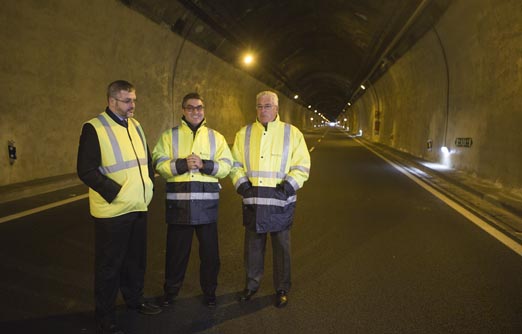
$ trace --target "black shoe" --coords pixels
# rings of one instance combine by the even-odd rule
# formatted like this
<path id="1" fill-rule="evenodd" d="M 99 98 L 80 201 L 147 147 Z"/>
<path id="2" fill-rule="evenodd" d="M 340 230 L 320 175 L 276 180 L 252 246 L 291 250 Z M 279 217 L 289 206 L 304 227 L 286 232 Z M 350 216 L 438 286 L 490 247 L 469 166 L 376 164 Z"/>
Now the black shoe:
<path id="1" fill-rule="evenodd" d="M 215 308 L 217 306 L 217 302 L 216 297 L 215 295 L 208 295 L 210 296 L 205 296 L 205 300 L 204 302 L 207 307 L 211 308 Z"/>
<path id="2" fill-rule="evenodd" d="M 125 334 L 123 330 L 118 327 L 118 326 L 114 324 L 110 324 L 110 325 L 99 327 L 97 330 L 97 334 Z"/>
<path id="3" fill-rule="evenodd" d="M 154 315 L 158 314 L 162 312 L 161 308 L 157 305 L 153 303 L 149 302 L 145 302 L 135 308 L 139 313 L 147 315 Z"/>
<path id="4" fill-rule="evenodd" d="M 254 290 L 246 289 L 244 291 L 239 294 L 239 301 L 242 302 L 250 300 L 252 297 L 257 291 L 258 290 Z"/>
<path id="5" fill-rule="evenodd" d="M 175 303 L 175 299 L 177 296 L 176 294 L 166 293 L 163 297 L 161 304 L 162 307 L 170 307 Z"/>
<path id="6" fill-rule="evenodd" d="M 288 297 L 287 292 L 283 290 L 279 290 L 276 294 L 276 301 L 275 306 L 279 308 L 285 307 L 288 303 Z"/>

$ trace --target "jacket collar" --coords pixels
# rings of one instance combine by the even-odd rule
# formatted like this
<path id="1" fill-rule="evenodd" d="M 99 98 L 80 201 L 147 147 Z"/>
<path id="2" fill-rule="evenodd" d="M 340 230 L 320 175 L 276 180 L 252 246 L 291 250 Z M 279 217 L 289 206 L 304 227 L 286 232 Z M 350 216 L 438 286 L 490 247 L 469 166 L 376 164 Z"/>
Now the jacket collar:
<path id="1" fill-rule="evenodd" d="M 259 126 L 263 127 L 266 131 L 270 128 L 271 129 L 277 126 L 283 122 L 280 121 L 279 114 L 277 114 L 275 119 L 273 121 L 269 122 L 268 122 L 266 126 L 260 123 L 256 116 L 256 121 L 255 123 Z"/>
<path id="2" fill-rule="evenodd" d="M 124 121 L 117 116 L 114 112 L 110 110 L 108 106 L 107 105 L 105 112 L 108 114 L 110 118 L 120 125 L 124 127 L 126 127 L 128 126 L 127 122 Z"/>
<path id="3" fill-rule="evenodd" d="M 186 126 L 190 129 L 195 133 L 196 133 L 198 129 L 204 126 L 206 126 L 206 119 L 204 119 L 196 126 L 194 126 L 188 122 L 186 120 L 184 116 L 182 116 L 181 121 L 182 125 Z"/>

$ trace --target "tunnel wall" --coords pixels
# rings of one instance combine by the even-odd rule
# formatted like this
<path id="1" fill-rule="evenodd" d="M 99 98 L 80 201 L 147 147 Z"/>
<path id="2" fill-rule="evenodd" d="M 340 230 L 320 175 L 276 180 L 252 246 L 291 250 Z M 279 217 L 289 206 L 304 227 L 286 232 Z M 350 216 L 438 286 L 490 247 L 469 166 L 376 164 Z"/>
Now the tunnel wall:
<path id="1" fill-rule="evenodd" d="M 475 177 L 522 194 L 522 133 L 520 129 L 522 98 L 522 30 L 522 2 L 517 0 L 455 0 L 434 28 L 430 30 L 376 82 L 369 85 L 363 95 L 347 113 L 359 121 L 355 128 L 362 128 L 364 137 L 433 162 L 440 162 Z M 450 149 L 450 157 L 445 157 L 440 148 L 445 145 Z M 376 113 L 378 109 L 379 132 L 375 131 Z M 459 146 L 470 142 L 465 139 L 471 137 L 471 147 Z M 432 148 L 427 144 L 431 140 Z"/>
<path id="2" fill-rule="evenodd" d="M 231 145 L 235 132 L 242 126 L 255 120 L 255 94 L 268 88 L 245 72 L 226 63 L 171 32 L 167 27 L 159 25 L 115 0 L 95 0 L 86 2 L 77 0 L 20 0 L 4 2 L 0 14 L 0 98 L 2 102 L 0 116 L 0 139 L 4 152 L 0 161 L 0 186 L 67 175 L 74 177 L 79 136 L 83 123 L 103 111 L 106 105 L 106 87 L 112 80 L 123 79 L 132 82 L 137 89 L 136 119 L 143 125 L 151 150 L 162 131 L 178 124 L 181 116 L 180 100 L 189 91 L 198 91 L 205 98 L 207 124 L 222 133 Z M 279 93 L 281 119 L 302 128 L 306 126 L 308 110 Z M 17 160 L 10 165 L 7 148 L 8 140 L 14 140 L 17 153 Z"/>

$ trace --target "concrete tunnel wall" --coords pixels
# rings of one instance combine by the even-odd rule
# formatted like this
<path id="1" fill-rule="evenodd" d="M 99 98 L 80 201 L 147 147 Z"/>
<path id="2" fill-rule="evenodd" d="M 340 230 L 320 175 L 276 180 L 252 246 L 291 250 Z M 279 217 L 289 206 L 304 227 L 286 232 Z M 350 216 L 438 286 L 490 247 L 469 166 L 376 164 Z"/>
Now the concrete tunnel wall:
<path id="1" fill-rule="evenodd" d="M 522 133 L 520 129 L 522 121 L 522 25 L 522 0 L 454 0 L 435 28 L 430 30 L 376 82 L 368 84 L 363 96 L 347 112 L 354 132 L 361 129 L 365 138 L 434 162 L 441 162 L 482 180 L 522 195 Z M 472 138 L 472 147 L 456 147 L 456 138 Z M 440 149 L 444 144 L 452 151 L 448 159 L 444 159 Z M 377 119 L 380 123 L 377 132 L 374 125 Z M 432 150 L 428 149 L 428 140 L 433 142 Z"/>
<path id="2" fill-rule="evenodd" d="M 180 100 L 189 91 L 199 91 L 205 99 L 207 124 L 222 133 L 231 145 L 235 133 L 242 126 L 255 120 L 255 94 L 269 88 L 246 73 L 226 63 L 178 36 L 168 29 L 131 10 L 118 1 L 95 0 L 91 1 L 67 0 L 42 1 L 38 0 L 20 0 L 4 2 L 0 14 L 0 98 L 2 102 L 0 116 L 0 139 L 4 152 L 0 161 L 0 186 L 66 175 L 74 177 L 79 136 L 83 123 L 103 111 L 106 105 L 106 87 L 113 80 L 126 79 L 137 87 L 137 105 L 136 118 L 144 128 L 150 149 L 154 146 L 162 131 L 178 124 L 181 116 Z M 281 119 L 302 128 L 308 125 L 309 111 L 279 93 Z M 17 160 L 10 165 L 7 147 L 8 140 L 14 140 L 17 151 Z"/>

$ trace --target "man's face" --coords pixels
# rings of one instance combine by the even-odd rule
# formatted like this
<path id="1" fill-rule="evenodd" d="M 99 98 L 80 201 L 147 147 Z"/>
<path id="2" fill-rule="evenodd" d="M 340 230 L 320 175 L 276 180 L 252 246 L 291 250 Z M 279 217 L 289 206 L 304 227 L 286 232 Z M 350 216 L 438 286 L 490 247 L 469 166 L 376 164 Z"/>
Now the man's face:
<path id="1" fill-rule="evenodd" d="M 116 97 L 109 97 L 109 106 L 110 110 L 121 117 L 126 118 L 130 118 L 134 117 L 134 113 L 136 100 L 136 94 L 134 90 L 130 92 L 123 90 L 121 90 Z"/>
<path id="2" fill-rule="evenodd" d="M 273 98 L 268 95 L 263 95 L 258 98 L 256 106 L 257 113 L 257 117 L 258 121 L 265 125 L 269 122 L 274 121 L 278 112 L 278 106 L 274 102 Z"/>
<path id="3" fill-rule="evenodd" d="M 203 102 L 199 99 L 188 99 L 183 107 L 183 114 L 187 122 L 188 122 L 194 126 L 198 126 L 204 118 L 204 107 Z"/>

